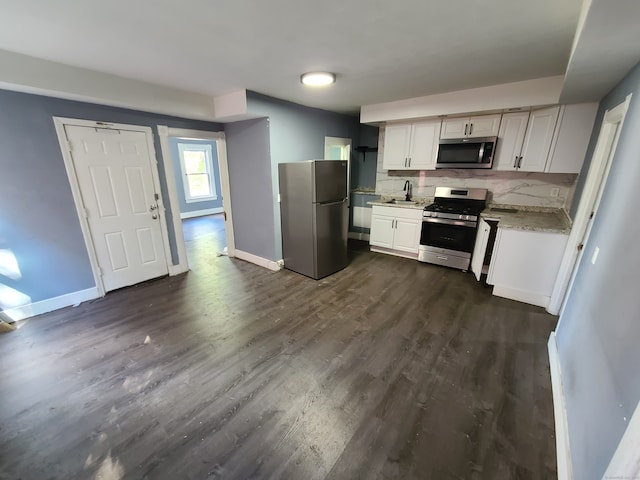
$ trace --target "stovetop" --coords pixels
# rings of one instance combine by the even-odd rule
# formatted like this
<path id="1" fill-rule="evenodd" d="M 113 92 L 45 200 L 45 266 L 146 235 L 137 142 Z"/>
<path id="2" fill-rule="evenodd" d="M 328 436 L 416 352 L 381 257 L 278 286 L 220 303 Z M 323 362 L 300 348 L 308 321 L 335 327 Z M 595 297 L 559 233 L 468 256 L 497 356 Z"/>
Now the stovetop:
<path id="1" fill-rule="evenodd" d="M 449 200 L 445 201 L 439 201 L 436 198 L 436 202 L 425 207 L 424 210 L 423 217 L 434 218 L 441 218 L 474 222 L 476 222 L 479 214 L 485 207 L 485 201 L 460 201 L 458 202 Z"/>
<path id="2" fill-rule="evenodd" d="M 484 204 L 480 205 L 459 204 L 451 203 L 434 203 L 429 205 L 424 208 L 425 211 L 435 212 L 450 213 L 469 215 L 477 215 L 485 208 Z"/>
<path id="3" fill-rule="evenodd" d="M 486 189 L 468 188 L 436 187 L 435 194 L 434 203 L 424 208 L 423 218 L 436 218 L 465 221 L 467 226 L 470 224 L 474 226 L 481 211 L 485 208 L 487 195 L 488 191 Z"/>

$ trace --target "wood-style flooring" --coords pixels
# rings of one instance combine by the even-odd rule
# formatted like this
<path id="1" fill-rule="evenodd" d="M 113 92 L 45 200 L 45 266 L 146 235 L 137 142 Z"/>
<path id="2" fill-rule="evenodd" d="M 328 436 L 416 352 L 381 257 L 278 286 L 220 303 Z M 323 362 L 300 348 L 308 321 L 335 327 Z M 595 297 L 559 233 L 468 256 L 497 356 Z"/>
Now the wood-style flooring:
<path id="1" fill-rule="evenodd" d="M 160 279 L 110 293 L 106 297 L 24 321 L 14 333 L 0 334 L 0 480 L 9 479 L 364 479 L 555 479 L 554 426 L 546 341 L 557 320 L 542 309 L 493 296 L 471 274 L 368 251 L 361 244 L 351 250 L 348 268 L 319 282 L 286 270 L 275 272 L 217 254 L 224 245 L 221 220 L 215 217 L 184 222 L 191 272 L 180 276 Z"/>

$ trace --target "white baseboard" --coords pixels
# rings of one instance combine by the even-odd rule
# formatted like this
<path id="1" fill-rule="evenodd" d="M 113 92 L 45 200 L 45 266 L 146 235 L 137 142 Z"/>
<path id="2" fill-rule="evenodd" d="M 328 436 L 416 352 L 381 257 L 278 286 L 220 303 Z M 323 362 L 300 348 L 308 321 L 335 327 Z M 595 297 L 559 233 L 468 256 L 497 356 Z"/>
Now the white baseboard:
<path id="1" fill-rule="evenodd" d="M 168 272 L 169 276 L 172 276 L 179 275 L 188 271 L 189 271 L 189 268 L 187 264 L 184 265 L 181 264 L 177 265 L 169 265 L 168 268 Z"/>
<path id="2" fill-rule="evenodd" d="M 180 216 L 181 219 L 185 219 L 221 213 L 224 211 L 224 207 L 219 207 L 215 208 L 181 213 Z"/>
<path id="3" fill-rule="evenodd" d="M 383 247 L 374 246 L 370 246 L 370 251 L 373 252 L 382 253 L 401 257 L 406 258 L 414 259 L 418 260 L 418 253 L 414 253 L 404 252 Z"/>
<path id="4" fill-rule="evenodd" d="M 549 338 L 548 347 L 552 389 L 554 411 L 556 444 L 557 454 L 557 466 L 558 480 L 573 480 L 572 468 L 569 444 L 569 437 L 565 399 L 555 332 L 552 332 Z"/>
<path id="5" fill-rule="evenodd" d="M 284 264 L 283 260 L 274 261 L 270 260 L 236 249 L 235 252 L 235 258 L 237 258 L 257 265 L 274 271 L 278 271 L 282 269 Z"/>
<path id="6" fill-rule="evenodd" d="M 518 301 L 546 308 L 549 303 L 550 297 L 542 294 L 533 293 L 499 285 L 495 285 L 493 291 L 493 295 Z"/>
<path id="7" fill-rule="evenodd" d="M 18 321 L 38 315 L 46 313 L 100 297 L 97 287 L 93 287 L 85 290 L 75 292 L 52 298 L 13 308 L 5 310 L 1 313 L 12 321 Z"/>
<path id="8" fill-rule="evenodd" d="M 348 232 L 348 238 L 351 239 L 367 241 L 371 240 L 370 239 L 370 234 L 364 233 L 352 232 Z"/>

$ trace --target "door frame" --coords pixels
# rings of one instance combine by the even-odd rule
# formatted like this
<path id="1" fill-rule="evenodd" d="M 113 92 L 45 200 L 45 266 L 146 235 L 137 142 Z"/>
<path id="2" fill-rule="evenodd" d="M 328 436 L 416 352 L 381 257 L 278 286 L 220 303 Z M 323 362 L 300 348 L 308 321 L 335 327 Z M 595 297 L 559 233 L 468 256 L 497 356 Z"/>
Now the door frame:
<path id="1" fill-rule="evenodd" d="M 171 275 L 172 262 L 165 208 L 162 197 L 157 164 L 157 157 L 154 144 L 152 129 L 144 126 L 85 120 L 54 116 L 53 119 L 65 166 L 81 229 L 87 250 L 99 297 L 103 297 L 106 293 L 98 260 L 81 193 L 73 159 L 71 153 L 70 144 L 67 139 L 65 125 L 93 128 L 135 131 L 144 133 L 151 161 L 151 167 L 152 179 L 155 191 L 158 197 L 157 202 L 165 261 L 170 275 Z"/>
<path id="2" fill-rule="evenodd" d="M 587 175 L 584 188 L 565 250 L 547 310 L 550 314 L 557 314 L 562 311 L 573 285 L 578 266 L 593 223 L 592 212 L 596 215 L 598 207 L 607 179 L 620 134 L 632 96 L 630 93 L 624 101 L 613 108 L 605 111 L 590 166 Z M 579 245 L 583 243 L 583 249 L 579 251 Z"/>
<path id="3" fill-rule="evenodd" d="M 334 145 L 344 147 L 348 147 L 348 159 L 339 159 L 347 161 L 347 193 L 348 203 L 350 206 L 351 176 L 351 165 L 352 149 L 353 139 L 345 137 L 324 136 L 324 159 L 329 159 L 330 155 L 329 156 L 330 147 Z"/>
<path id="4" fill-rule="evenodd" d="M 172 205 L 171 214 L 177 247 L 179 264 L 169 267 L 170 276 L 189 271 L 179 206 L 179 199 L 177 186 L 173 168 L 173 158 L 170 145 L 169 138 L 176 138 L 188 140 L 211 140 L 216 141 L 222 200 L 225 217 L 225 228 L 228 256 L 235 257 L 235 242 L 233 228 L 233 220 L 231 206 L 230 186 L 228 170 L 226 139 L 225 133 L 190 129 L 175 128 L 164 125 L 157 125 L 161 151 L 167 184 L 170 205 Z"/>

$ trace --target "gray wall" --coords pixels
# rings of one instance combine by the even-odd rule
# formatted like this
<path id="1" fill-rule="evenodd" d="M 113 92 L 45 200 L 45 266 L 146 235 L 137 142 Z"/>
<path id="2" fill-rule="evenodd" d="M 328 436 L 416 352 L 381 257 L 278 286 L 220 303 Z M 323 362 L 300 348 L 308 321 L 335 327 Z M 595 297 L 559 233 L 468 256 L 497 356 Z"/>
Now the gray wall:
<path id="1" fill-rule="evenodd" d="M 640 399 L 640 349 L 637 342 L 640 337 L 640 306 L 639 295 L 640 250 L 637 243 L 640 238 L 640 218 L 637 207 L 640 179 L 640 63 L 602 102 L 594 133 L 597 137 L 602 121 L 602 112 L 621 103 L 630 92 L 634 94 L 625 120 L 602 200 L 571 291 L 557 329 L 557 339 L 567 410 L 574 478 L 584 480 L 601 478 Z M 601 251 L 594 266 L 590 260 L 597 245 Z"/>
<path id="2" fill-rule="evenodd" d="M 169 138 L 173 163 L 173 167 L 179 199 L 179 205 L 180 213 L 186 213 L 222 207 L 222 196 L 217 151 L 217 146 L 215 141 L 209 141 L 189 140 L 174 138 Z M 183 144 L 210 145 L 212 150 L 212 158 L 214 174 L 214 183 L 218 198 L 214 200 L 187 203 L 185 199 L 185 191 L 184 184 L 182 180 L 183 176 L 180 163 L 180 159 L 178 147 L 178 143 Z"/>
<path id="3" fill-rule="evenodd" d="M 271 160 L 269 152 L 269 119 L 257 119 L 231 123 L 225 127 L 233 219 L 235 247 L 239 250 L 272 260 L 276 260 L 276 252 L 274 232 L 274 212 L 272 207 L 274 199 L 271 178 Z"/>
<path id="4" fill-rule="evenodd" d="M 212 131 L 221 131 L 220 124 L 182 119 L 136 111 L 15 92 L 0 90 L 0 249 L 10 249 L 16 257 L 22 277 L 14 280 L 0 275 L 0 282 L 29 296 L 35 302 L 93 287 L 94 282 L 52 118 L 56 116 L 148 126 L 155 130 L 158 123 L 178 128 L 189 128 Z M 155 146 L 165 206 L 170 210 L 159 142 L 156 135 Z M 175 241 L 172 237 L 172 254 L 177 258 Z M 175 235 L 170 225 L 170 236 Z"/>
<path id="5" fill-rule="evenodd" d="M 357 118 L 303 106 L 269 97 L 252 92 L 247 92 L 248 109 L 250 113 L 268 117 L 270 121 L 270 134 L 271 168 L 270 175 L 260 180 L 266 182 L 261 186 L 260 198 L 266 198 L 266 193 L 270 190 L 273 195 L 271 200 L 274 222 L 272 233 L 274 236 L 275 252 L 265 258 L 277 260 L 282 258 L 281 227 L 279 205 L 277 201 L 278 185 L 278 173 L 277 164 L 285 162 L 292 162 L 324 158 L 324 137 L 329 136 L 351 138 L 353 147 L 359 145 L 360 124 Z M 355 158 L 355 151 L 350 157 Z"/>
<path id="6" fill-rule="evenodd" d="M 351 185 L 352 189 L 371 189 L 375 190 L 376 182 L 377 158 L 379 153 L 375 152 L 369 152 L 365 154 L 356 151 L 354 157 L 353 155 Z M 359 137 L 360 137 L 359 146 L 376 147 L 378 146 L 379 127 L 361 124 L 360 128 Z"/>

